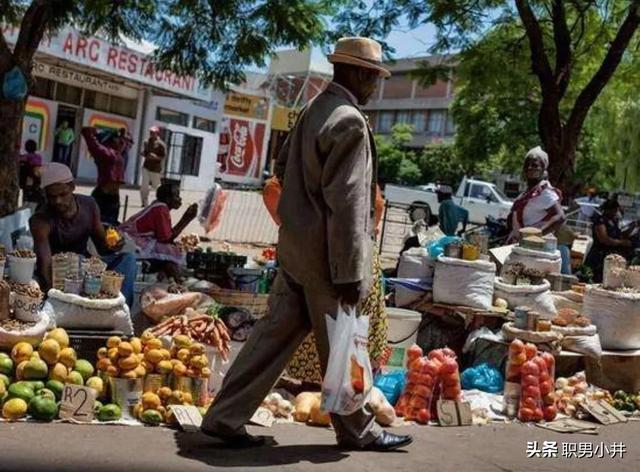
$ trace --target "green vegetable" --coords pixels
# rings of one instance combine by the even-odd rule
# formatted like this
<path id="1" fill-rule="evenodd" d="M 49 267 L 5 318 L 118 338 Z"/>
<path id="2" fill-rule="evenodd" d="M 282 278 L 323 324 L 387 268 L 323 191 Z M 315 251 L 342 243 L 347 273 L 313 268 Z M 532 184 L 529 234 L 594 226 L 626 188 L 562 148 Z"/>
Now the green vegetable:
<path id="1" fill-rule="evenodd" d="M 627 393 L 621 390 L 619 390 L 614 393 L 614 399 L 620 400 L 624 400 L 623 401 L 627 399 Z"/>
<path id="2" fill-rule="evenodd" d="M 34 419 L 44 421 L 52 421 L 58 414 L 58 407 L 54 399 L 43 396 L 35 396 L 29 403 L 28 412 Z"/>

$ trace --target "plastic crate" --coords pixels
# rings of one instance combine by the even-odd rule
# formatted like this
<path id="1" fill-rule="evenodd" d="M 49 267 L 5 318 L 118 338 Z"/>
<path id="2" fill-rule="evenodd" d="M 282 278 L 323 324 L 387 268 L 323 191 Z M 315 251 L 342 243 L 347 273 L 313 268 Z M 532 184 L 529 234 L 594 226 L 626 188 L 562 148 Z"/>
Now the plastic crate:
<path id="1" fill-rule="evenodd" d="M 109 338 L 113 336 L 118 336 L 124 339 L 127 337 L 120 331 L 80 330 L 67 329 L 71 347 L 76 351 L 78 358 L 86 359 L 93 363 L 96 359 L 96 354 L 99 348 L 106 346 L 106 343 Z"/>

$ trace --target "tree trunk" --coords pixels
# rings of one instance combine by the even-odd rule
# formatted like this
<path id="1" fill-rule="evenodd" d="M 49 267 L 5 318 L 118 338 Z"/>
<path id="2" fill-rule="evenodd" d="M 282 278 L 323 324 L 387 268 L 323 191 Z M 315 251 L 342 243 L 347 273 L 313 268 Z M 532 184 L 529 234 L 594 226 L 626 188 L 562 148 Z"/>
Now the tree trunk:
<path id="1" fill-rule="evenodd" d="M 18 207 L 19 189 L 19 181 L 18 177 L 20 145 L 21 143 L 22 121 L 26 100 L 16 101 L 11 101 L 0 98 L 0 217 L 2 217 L 15 212 Z"/>

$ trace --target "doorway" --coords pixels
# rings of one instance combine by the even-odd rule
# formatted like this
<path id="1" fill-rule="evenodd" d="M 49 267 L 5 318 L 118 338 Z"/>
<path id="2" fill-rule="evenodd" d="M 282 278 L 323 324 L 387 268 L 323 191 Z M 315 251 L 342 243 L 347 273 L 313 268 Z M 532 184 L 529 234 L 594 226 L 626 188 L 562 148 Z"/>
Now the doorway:
<path id="1" fill-rule="evenodd" d="M 76 153 L 78 140 L 77 119 L 78 109 L 73 107 L 59 105 L 55 123 L 53 158 L 53 162 L 60 162 L 69 166 L 75 177 L 77 169 L 77 151 Z"/>

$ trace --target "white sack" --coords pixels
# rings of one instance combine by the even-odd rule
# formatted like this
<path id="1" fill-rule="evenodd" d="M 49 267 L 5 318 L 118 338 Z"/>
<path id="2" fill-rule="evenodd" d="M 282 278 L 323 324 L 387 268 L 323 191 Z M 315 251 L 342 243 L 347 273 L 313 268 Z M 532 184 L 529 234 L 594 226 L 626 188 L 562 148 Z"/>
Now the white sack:
<path id="1" fill-rule="evenodd" d="M 423 248 L 411 248 L 403 253 L 400 257 L 397 276 L 398 278 L 419 279 L 427 281 L 432 281 L 435 267 L 435 262 L 429 258 L 427 250 Z M 405 307 L 417 301 L 424 295 L 423 291 L 412 290 L 397 284 L 395 292 L 395 305 L 398 307 Z"/>
<path id="2" fill-rule="evenodd" d="M 64 293 L 55 289 L 50 289 L 43 310 L 47 315 L 53 319 L 58 327 L 76 329 L 99 329 L 120 331 L 127 336 L 133 335 L 133 328 L 129 310 L 123 295 L 121 293 L 117 298 L 107 299 L 90 299 L 73 294 Z"/>
<path id="3" fill-rule="evenodd" d="M 515 245 L 506 260 L 503 268 L 511 264 L 518 262 L 522 263 L 527 269 L 536 269 L 541 271 L 546 274 L 553 273 L 560 273 L 562 265 L 561 253 L 558 251 L 551 253 L 523 248 Z"/>
<path id="4" fill-rule="evenodd" d="M 532 310 L 541 314 L 543 318 L 549 319 L 556 315 L 557 311 L 550 291 L 550 283 L 545 279 L 541 285 L 518 286 L 504 283 L 501 278 L 496 278 L 494 297 L 506 300 L 510 309 L 513 309 L 519 306 L 529 306 Z"/>
<path id="5" fill-rule="evenodd" d="M 434 302 L 455 305 L 466 306 L 481 309 L 490 309 L 493 303 L 494 283 L 496 267 L 494 263 L 480 260 L 476 261 L 468 261 L 440 256 L 437 261 L 434 275 L 433 290 Z"/>
<path id="6" fill-rule="evenodd" d="M 34 346 L 40 343 L 43 339 L 46 332 L 55 327 L 52 319 L 47 313 L 43 313 L 39 320 L 35 325 L 20 331 L 10 331 L 0 328 L 0 349 L 4 349 L 9 350 L 16 344 L 20 342 L 28 342 Z"/>
<path id="7" fill-rule="evenodd" d="M 584 314 L 591 319 L 593 324 L 597 327 L 603 349 L 622 350 L 640 349 L 640 294 L 614 292 L 603 289 L 599 286 L 592 285 L 587 287 L 584 298 Z"/>

